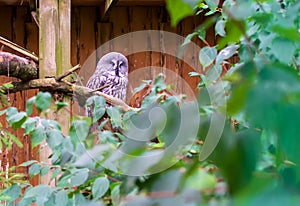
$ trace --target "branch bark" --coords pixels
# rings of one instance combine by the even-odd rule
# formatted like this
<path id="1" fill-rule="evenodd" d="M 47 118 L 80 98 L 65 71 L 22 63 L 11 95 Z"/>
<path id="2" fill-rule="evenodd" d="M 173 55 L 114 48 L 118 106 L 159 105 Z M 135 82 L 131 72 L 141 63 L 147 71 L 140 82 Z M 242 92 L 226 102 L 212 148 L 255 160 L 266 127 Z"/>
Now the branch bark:
<path id="1" fill-rule="evenodd" d="M 23 81 L 10 82 L 13 86 L 10 88 L 0 86 L 0 90 L 7 94 L 8 93 L 15 93 L 21 91 L 32 89 L 39 89 L 43 91 L 56 92 L 62 93 L 66 95 L 75 97 L 78 101 L 81 106 L 84 106 L 85 102 L 87 98 L 93 95 L 97 95 L 102 96 L 106 99 L 107 103 L 114 106 L 118 106 L 124 111 L 137 111 L 140 109 L 131 107 L 121 100 L 117 98 L 110 96 L 99 91 L 67 82 L 62 80 L 65 77 L 71 74 L 75 71 L 81 67 L 78 65 L 74 67 L 62 75 L 57 77 L 49 78 L 42 78 L 38 79 L 38 67 L 34 61 L 9 53 L 5 52 L 0 52 L 0 75 L 3 75 L 11 77 L 15 77 Z"/>
<path id="2" fill-rule="evenodd" d="M 34 61 L 25 58 L 6 52 L 0 52 L 0 75 L 4 75 L 10 77 L 15 77 L 20 79 L 24 81 L 26 81 L 39 78 L 38 77 L 38 67 L 35 63 Z"/>
<path id="3" fill-rule="evenodd" d="M 86 87 L 73 84 L 63 81 L 58 81 L 54 78 L 45 78 L 41 79 L 36 79 L 25 82 L 10 82 L 14 87 L 8 88 L 1 86 L 0 90 L 4 91 L 4 93 L 13 93 L 26 90 L 33 89 L 39 89 L 43 91 L 56 92 L 62 93 L 66 95 L 75 97 L 78 101 L 81 106 L 84 106 L 85 102 L 87 98 L 93 95 L 103 96 L 106 100 L 107 103 L 111 105 L 120 107 L 124 111 L 139 111 L 139 108 L 135 108 L 131 107 L 121 100 L 98 91 L 95 91 L 91 89 Z"/>

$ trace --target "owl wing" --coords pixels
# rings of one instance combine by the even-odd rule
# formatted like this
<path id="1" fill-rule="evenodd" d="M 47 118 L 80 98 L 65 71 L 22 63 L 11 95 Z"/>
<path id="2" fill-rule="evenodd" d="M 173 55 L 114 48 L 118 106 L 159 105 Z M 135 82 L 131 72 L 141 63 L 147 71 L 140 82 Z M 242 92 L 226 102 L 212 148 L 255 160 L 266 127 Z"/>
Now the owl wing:
<path id="1" fill-rule="evenodd" d="M 106 76 L 100 74 L 96 74 L 95 72 L 95 74 L 91 76 L 86 85 L 86 87 L 90 88 L 91 89 L 97 89 L 105 85 L 107 80 Z"/>
<path id="2" fill-rule="evenodd" d="M 106 85 L 107 77 L 104 75 L 102 75 L 98 73 L 94 73 L 90 78 L 87 83 L 86 86 L 87 87 L 94 90 L 95 89 L 97 89 L 105 85 Z M 92 107 L 88 106 L 90 107 L 86 107 L 86 112 L 85 110 L 86 116 L 90 116 L 91 118 L 92 114 Z"/>

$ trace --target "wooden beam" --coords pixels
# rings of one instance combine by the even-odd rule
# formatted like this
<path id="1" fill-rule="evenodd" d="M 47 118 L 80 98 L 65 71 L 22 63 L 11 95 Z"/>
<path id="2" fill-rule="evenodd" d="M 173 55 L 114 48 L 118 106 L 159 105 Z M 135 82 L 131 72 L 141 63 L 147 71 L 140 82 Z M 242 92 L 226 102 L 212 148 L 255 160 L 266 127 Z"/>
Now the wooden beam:
<path id="1" fill-rule="evenodd" d="M 70 53 L 71 41 L 71 0 L 48 0 L 46 1 L 39 1 L 39 72 L 39 77 L 44 78 L 50 76 L 55 76 L 60 75 L 70 68 L 71 52 Z M 52 103 L 51 109 L 47 116 L 47 118 L 56 120 L 61 124 L 62 132 L 67 136 L 70 124 L 70 116 L 69 107 L 57 112 L 56 113 L 54 103 Z M 45 162 L 49 162 L 48 157 L 52 152 L 45 142 L 41 147 L 42 147 L 40 154 L 40 159 Z M 49 174 L 41 178 L 41 183 L 46 184 L 51 181 L 50 180 L 51 175 Z M 64 101 L 70 101 L 67 97 Z"/>

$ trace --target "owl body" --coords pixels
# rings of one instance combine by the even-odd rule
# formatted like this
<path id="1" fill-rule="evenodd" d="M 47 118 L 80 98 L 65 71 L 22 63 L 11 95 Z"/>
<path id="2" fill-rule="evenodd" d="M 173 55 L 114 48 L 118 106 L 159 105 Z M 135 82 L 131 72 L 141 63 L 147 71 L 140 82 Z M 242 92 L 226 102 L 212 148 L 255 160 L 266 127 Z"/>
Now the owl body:
<path id="1" fill-rule="evenodd" d="M 126 100 L 126 93 L 128 81 L 128 61 L 126 57 L 122 54 L 117 52 L 110 52 L 102 57 L 97 64 L 96 70 L 95 71 L 88 81 L 86 85 L 89 88 L 93 89 L 97 89 L 103 87 L 100 91 L 106 94 L 120 99 L 124 101 Z"/>

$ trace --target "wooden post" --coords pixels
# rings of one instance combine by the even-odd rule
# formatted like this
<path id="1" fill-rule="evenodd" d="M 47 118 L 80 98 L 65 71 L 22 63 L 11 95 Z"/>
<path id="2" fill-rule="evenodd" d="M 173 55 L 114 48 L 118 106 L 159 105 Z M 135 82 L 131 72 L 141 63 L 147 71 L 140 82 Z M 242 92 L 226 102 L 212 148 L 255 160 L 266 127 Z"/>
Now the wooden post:
<path id="1" fill-rule="evenodd" d="M 67 70 L 71 68 L 70 59 L 71 61 L 71 54 L 70 50 L 71 44 L 71 0 L 49 0 L 45 1 L 39 1 L 39 14 L 40 18 L 39 23 L 40 23 L 39 32 L 39 60 L 40 58 L 39 67 L 39 75 L 41 79 L 48 76 L 56 76 L 61 74 Z M 70 117 L 69 108 L 66 108 L 58 113 L 54 109 L 53 104 L 52 106 L 53 110 L 48 114 L 48 118 L 56 119 L 61 125 L 64 134 L 67 134 L 70 123 Z M 41 161 L 49 162 L 48 157 L 52 152 L 49 147 L 45 144 L 41 151 L 40 156 Z M 41 178 L 41 183 L 45 184 L 49 183 L 50 179 L 50 175 Z M 64 101 L 71 102 L 65 98 Z"/>

